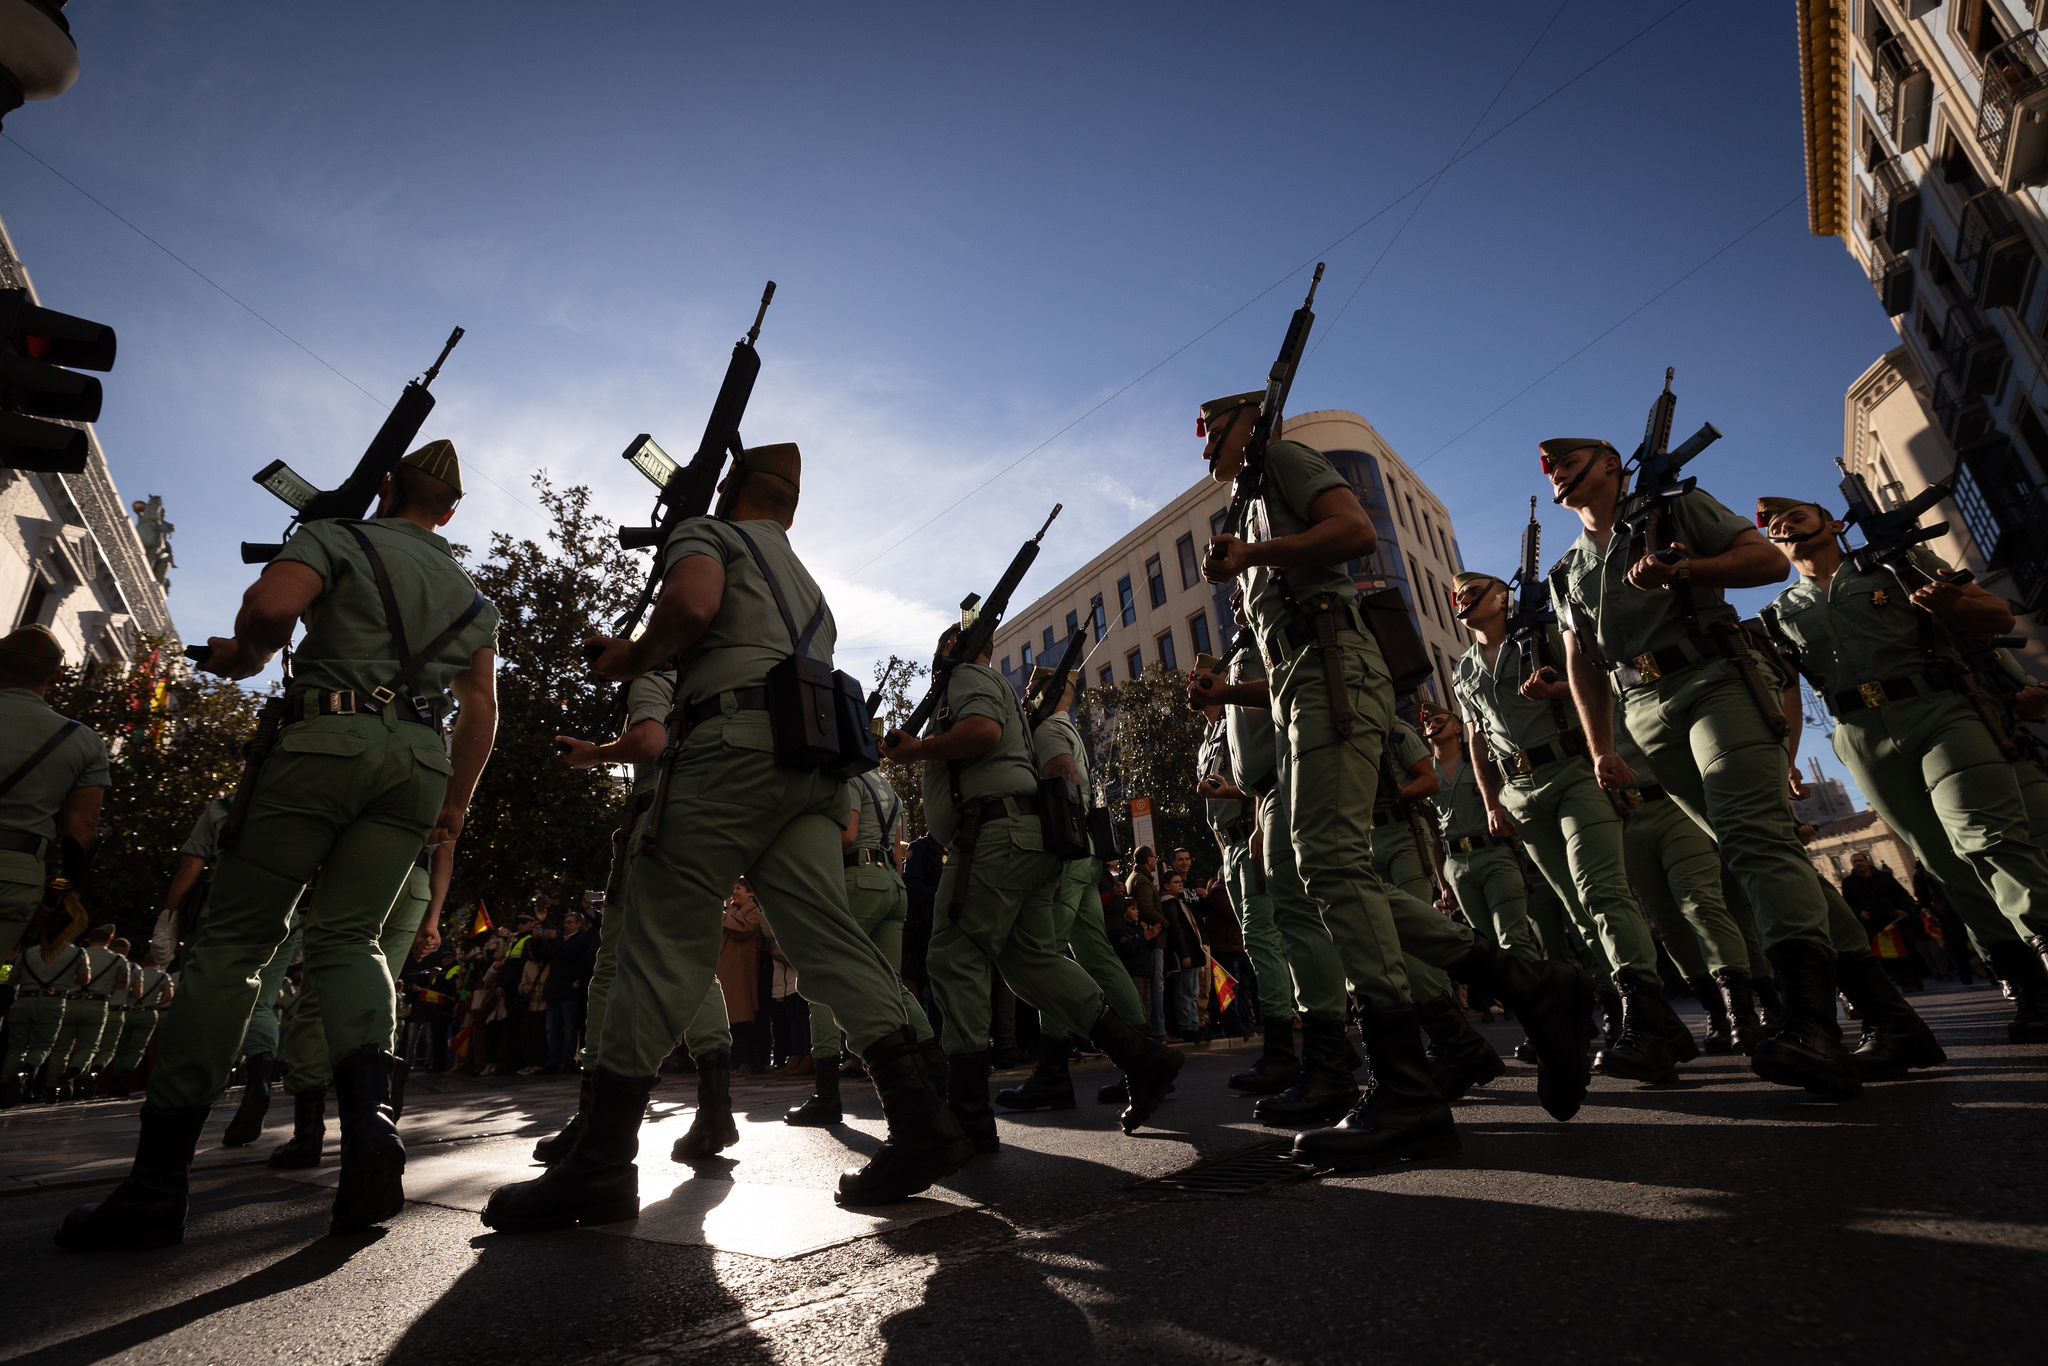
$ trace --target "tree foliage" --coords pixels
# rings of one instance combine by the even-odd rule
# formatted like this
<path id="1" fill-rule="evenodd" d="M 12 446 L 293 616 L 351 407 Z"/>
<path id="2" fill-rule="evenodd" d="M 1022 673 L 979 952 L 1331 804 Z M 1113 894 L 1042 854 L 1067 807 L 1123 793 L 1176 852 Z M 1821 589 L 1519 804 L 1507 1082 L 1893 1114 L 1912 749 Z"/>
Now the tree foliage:
<path id="1" fill-rule="evenodd" d="M 888 725 L 895 726 L 908 719 L 922 691 L 921 683 L 929 678 L 931 667 L 893 654 L 873 667 L 874 686 L 869 695 L 870 701 L 881 699 L 875 714 Z M 923 795 L 917 768 L 884 758 L 880 769 L 904 803 L 898 834 L 906 841 L 918 838 L 926 829 Z"/>
<path id="2" fill-rule="evenodd" d="M 1128 822 L 1130 799 L 1149 796 L 1153 805 L 1156 847 L 1163 851 L 1182 845 L 1195 852 L 1200 862 L 1213 844 L 1196 791 L 1196 761 L 1207 727 L 1200 713 L 1187 708 L 1187 676 L 1153 667 L 1138 678 L 1107 687 L 1095 686 L 1085 693 L 1077 715 L 1090 749 L 1092 782 L 1119 821 Z"/>

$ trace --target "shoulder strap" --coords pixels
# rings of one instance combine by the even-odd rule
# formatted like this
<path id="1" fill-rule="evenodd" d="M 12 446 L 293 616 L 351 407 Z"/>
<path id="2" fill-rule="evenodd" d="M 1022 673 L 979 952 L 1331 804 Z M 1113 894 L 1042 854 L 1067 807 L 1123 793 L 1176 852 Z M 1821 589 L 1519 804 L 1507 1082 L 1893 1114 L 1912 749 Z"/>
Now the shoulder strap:
<path id="1" fill-rule="evenodd" d="M 1782 623 L 1781 608 L 1774 602 L 1765 606 L 1759 613 L 1758 618 L 1771 642 L 1791 668 L 1805 679 L 1825 701 L 1826 697 L 1823 683 L 1809 670 L 1803 657 Z"/>
<path id="2" fill-rule="evenodd" d="M 68 719 L 13 771 L 0 781 L 0 796 L 4 796 L 52 754 L 55 750 L 81 723 L 74 719 Z"/>
<path id="3" fill-rule="evenodd" d="M 397 675 L 379 691 L 395 694 L 398 687 L 412 684 L 419 670 L 460 634 L 482 611 L 487 601 L 481 591 L 476 591 L 470 604 L 453 622 L 418 652 L 411 651 L 404 630 L 402 617 L 384 560 L 358 523 L 342 522 L 344 527 L 358 543 L 369 563 L 399 660 Z"/>
<path id="4" fill-rule="evenodd" d="M 808 657 L 810 645 L 823 620 L 825 604 L 822 594 L 817 608 L 803 631 L 799 633 L 780 583 L 772 572 L 754 539 L 736 521 L 727 523 L 741 539 L 766 581 L 796 652 Z"/>
<path id="5" fill-rule="evenodd" d="M 900 798 L 893 808 L 885 807 L 877 790 L 872 786 L 867 775 L 856 775 L 854 780 L 864 791 L 882 819 L 881 840 L 885 847 L 893 848 L 892 833 L 901 810 Z"/>

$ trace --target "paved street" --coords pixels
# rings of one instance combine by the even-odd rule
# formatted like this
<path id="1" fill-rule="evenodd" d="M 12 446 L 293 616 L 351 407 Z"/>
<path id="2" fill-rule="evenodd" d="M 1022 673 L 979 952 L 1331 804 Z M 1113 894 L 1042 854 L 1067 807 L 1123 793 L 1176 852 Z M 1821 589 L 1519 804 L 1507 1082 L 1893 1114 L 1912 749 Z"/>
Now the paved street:
<path id="1" fill-rule="evenodd" d="M 474 1216 L 490 1186 L 525 1169 L 529 1145 L 574 1106 L 566 1080 L 488 1089 L 477 1080 L 426 1078 L 414 1085 L 408 1211 L 379 1236 L 326 1238 L 328 1167 L 287 1178 L 260 1165 L 289 1118 L 280 1104 L 260 1145 L 232 1153 L 213 1147 L 225 1105 L 202 1148 L 185 1246 L 118 1258 L 61 1256 L 48 1241 L 60 1214 L 119 1174 L 133 1130 L 133 1102 L 0 1114 L 0 1284 L 7 1287 L 0 1358 L 20 1362 L 695 1360 L 722 1361 L 1654 1361 L 2038 1359 L 2040 1288 L 2048 1271 L 2048 1050 L 2004 1044 L 2005 1003 L 1982 987 L 1916 997 L 1948 1047 L 1952 1064 L 1837 1108 L 1751 1082 L 1739 1061 L 1700 1061 L 1679 1085 L 1650 1092 L 1601 1080 L 1582 1115 L 1561 1127 L 1540 1114 L 1527 1067 L 1461 1105 L 1463 1158 L 1375 1175 L 1300 1180 L 1237 1196 L 1167 1194 L 1136 1184 L 1270 1139 L 1222 1084 L 1248 1050 L 1196 1050 L 1156 1130 L 1125 1139 L 1105 1106 L 1003 1121 L 1004 1152 L 884 1219 L 838 1211 L 828 1194 L 846 1148 L 833 1134 L 786 1129 L 776 1118 L 801 1092 L 794 1083 L 748 1083 L 736 1097 L 744 1135 L 732 1158 L 692 1172 L 665 1157 L 687 1120 L 688 1078 L 665 1079 L 642 1148 L 643 1217 L 634 1225 L 514 1239 L 486 1234 Z M 865 1152 L 880 1134 L 879 1108 L 863 1089 L 844 1140 Z M 1497 1025 L 1488 1032 L 1504 1052 L 1518 1035 Z M 1088 1093 L 1107 1071 L 1076 1069 Z"/>

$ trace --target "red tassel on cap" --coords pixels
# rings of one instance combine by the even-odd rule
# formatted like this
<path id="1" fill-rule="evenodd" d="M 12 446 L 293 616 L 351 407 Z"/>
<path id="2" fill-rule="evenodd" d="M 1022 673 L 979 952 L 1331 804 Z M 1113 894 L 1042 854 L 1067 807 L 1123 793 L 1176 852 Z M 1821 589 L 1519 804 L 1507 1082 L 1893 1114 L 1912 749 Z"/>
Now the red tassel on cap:
<path id="1" fill-rule="evenodd" d="M 1206 438 L 1207 434 L 1206 420 L 1203 416 L 1198 414 L 1195 431 L 1197 438 Z"/>

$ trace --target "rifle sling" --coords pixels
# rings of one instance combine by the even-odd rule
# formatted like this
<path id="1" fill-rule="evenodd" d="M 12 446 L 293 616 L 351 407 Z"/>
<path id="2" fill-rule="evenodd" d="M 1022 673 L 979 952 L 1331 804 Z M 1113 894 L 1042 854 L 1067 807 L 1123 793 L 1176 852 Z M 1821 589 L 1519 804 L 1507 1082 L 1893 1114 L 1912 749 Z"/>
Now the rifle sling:
<path id="1" fill-rule="evenodd" d="M 488 601 L 480 591 L 475 591 L 472 600 L 460 615 L 417 653 L 409 648 L 396 595 L 383 559 L 358 523 L 344 521 L 343 526 L 357 542 L 368 560 L 399 661 L 396 676 L 371 692 L 371 696 L 386 704 L 400 696 L 398 688 L 412 688 L 420 669 L 435 657 L 481 614 Z M 431 714 L 432 703 L 416 696 L 410 699 L 415 711 L 425 716 Z"/>
<path id="2" fill-rule="evenodd" d="M 55 752 L 56 748 L 82 723 L 74 719 L 66 719 L 62 725 L 0 782 L 0 796 L 5 796 Z"/>

